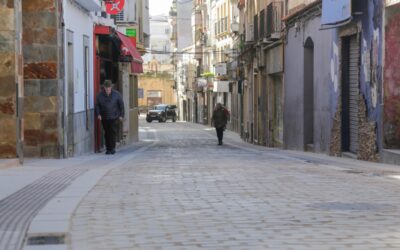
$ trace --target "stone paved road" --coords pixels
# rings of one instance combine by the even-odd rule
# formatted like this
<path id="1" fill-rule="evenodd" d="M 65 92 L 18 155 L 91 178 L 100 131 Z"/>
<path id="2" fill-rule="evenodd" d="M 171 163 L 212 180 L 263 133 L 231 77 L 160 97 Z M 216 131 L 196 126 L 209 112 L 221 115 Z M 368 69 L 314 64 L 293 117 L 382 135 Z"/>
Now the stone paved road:
<path id="1" fill-rule="evenodd" d="M 72 219 L 71 236 L 71 249 L 108 249 L 286 249 L 400 249 L 400 180 L 385 176 L 396 172 L 383 172 L 384 165 L 356 164 L 346 160 L 324 157 L 306 159 L 295 157 L 289 152 L 259 148 L 242 143 L 231 135 L 223 147 L 217 147 L 213 131 L 198 125 L 182 123 L 142 124 L 142 140 L 154 141 L 154 145 L 130 162 L 109 172 L 87 196 L 76 211 Z"/>

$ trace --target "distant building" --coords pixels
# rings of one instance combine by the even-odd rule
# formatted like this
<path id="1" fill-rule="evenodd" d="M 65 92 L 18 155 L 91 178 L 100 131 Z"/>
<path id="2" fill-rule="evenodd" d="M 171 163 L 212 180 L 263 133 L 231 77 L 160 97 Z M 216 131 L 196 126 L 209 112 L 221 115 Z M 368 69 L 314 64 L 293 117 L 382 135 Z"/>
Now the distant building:
<path id="1" fill-rule="evenodd" d="M 161 64 L 171 64 L 171 60 L 172 56 L 171 51 L 172 51 L 171 40 L 172 27 L 167 16 L 162 16 L 158 16 L 150 17 L 150 35 L 151 33 L 150 42 L 150 51 L 143 58 L 145 62 L 145 65 L 149 63 L 150 61 L 155 60 Z M 146 72 L 146 66 L 145 70 Z"/>

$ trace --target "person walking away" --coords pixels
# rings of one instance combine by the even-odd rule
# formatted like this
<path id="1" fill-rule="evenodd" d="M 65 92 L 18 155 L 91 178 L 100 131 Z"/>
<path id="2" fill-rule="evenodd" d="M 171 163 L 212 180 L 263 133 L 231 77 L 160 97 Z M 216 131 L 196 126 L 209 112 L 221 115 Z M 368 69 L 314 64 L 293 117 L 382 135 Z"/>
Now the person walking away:
<path id="1" fill-rule="evenodd" d="M 226 128 L 226 125 L 229 119 L 229 111 L 220 103 L 218 103 L 215 108 L 212 117 L 212 123 L 216 129 L 217 136 L 218 138 L 218 145 L 222 145 L 223 143 L 223 133 Z"/>
<path id="2" fill-rule="evenodd" d="M 115 154 L 116 138 L 118 122 L 123 120 L 124 116 L 124 103 L 121 94 L 117 91 L 113 89 L 113 83 L 109 80 L 105 80 L 103 86 L 102 90 L 97 96 L 95 108 L 95 112 L 97 117 L 101 122 L 104 130 L 106 149 L 106 154 Z"/>

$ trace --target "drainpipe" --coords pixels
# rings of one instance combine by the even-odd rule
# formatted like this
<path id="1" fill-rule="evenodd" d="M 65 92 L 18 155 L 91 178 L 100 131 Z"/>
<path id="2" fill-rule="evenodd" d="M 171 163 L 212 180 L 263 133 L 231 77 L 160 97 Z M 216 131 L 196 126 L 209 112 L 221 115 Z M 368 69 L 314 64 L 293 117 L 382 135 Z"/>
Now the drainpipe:
<path id="1" fill-rule="evenodd" d="M 15 72 L 16 94 L 16 154 L 19 160 L 20 164 L 24 163 L 24 154 L 23 146 L 24 142 L 23 125 L 23 105 L 24 107 L 23 98 L 23 85 L 23 68 L 21 68 L 23 64 L 22 47 L 22 13 L 21 0 L 14 0 L 14 12 L 15 34 Z"/>

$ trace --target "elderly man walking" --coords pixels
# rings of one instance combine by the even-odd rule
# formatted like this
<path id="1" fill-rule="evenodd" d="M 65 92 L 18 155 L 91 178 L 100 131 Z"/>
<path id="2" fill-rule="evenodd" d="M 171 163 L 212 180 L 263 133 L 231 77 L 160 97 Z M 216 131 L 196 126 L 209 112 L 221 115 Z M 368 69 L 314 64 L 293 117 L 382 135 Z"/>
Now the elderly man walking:
<path id="1" fill-rule="evenodd" d="M 112 88 L 114 84 L 109 80 L 105 80 L 103 85 L 103 89 L 97 96 L 95 110 L 97 118 L 101 121 L 103 126 L 105 138 L 106 150 L 106 154 L 115 154 L 116 137 L 118 122 L 124 118 L 124 105 L 123 100 L 120 93 Z"/>
<path id="2" fill-rule="evenodd" d="M 229 111 L 220 103 L 218 103 L 215 108 L 212 117 L 212 123 L 216 129 L 217 136 L 218 138 L 218 145 L 222 145 L 223 143 L 223 133 L 226 128 L 227 123 L 229 119 Z"/>

